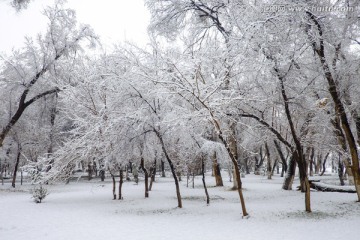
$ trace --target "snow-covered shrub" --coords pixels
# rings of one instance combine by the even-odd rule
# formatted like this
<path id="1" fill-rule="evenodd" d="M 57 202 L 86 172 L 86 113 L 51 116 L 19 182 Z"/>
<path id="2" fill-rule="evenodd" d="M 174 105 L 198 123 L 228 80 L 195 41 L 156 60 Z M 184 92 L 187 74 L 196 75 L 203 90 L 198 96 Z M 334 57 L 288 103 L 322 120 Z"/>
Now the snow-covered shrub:
<path id="1" fill-rule="evenodd" d="M 44 188 L 41 184 L 36 186 L 31 190 L 32 197 L 36 203 L 41 203 L 44 198 L 45 200 L 45 198 L 48 194 L 48 192 L 46 188 Z"/>

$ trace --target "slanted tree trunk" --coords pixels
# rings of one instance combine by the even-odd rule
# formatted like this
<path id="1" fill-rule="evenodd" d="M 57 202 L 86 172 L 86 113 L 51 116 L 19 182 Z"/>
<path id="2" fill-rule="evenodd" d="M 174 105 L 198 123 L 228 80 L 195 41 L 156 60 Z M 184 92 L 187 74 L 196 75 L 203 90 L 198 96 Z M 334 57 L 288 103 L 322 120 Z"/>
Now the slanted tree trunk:
<path id="1" fill-rule="evenodd" d="M 279 167 L 277 166 L 278 164 L 278 158 L 276 158 L 274 162 L 274 164 L 272 168 L 271 175 L 272 177 L 274 174 L 275 169 L 277 169 L 277 174 L 279 174 Z"/>
<path id="2" fill-rule="evenodd" d="M 310 12 L 306 12 L 310 19 L 314 23 L 314 27 L 316 27 L 319 34 L 318 41 L 320 42 L 317 44 L 312 44 L 313 50 L 317 55 L 323 69 L 325 78 L 328 82 L 329 92 L 332 98 L 334 105 L 336 115 L 339 117 L 342 129 L 344 133 L 350 152 L 352 162 L 351 169 L 358 198 L 358 201 L 360 201 L 360 172 L 359 157 L 357 148 L 354 136 L 351 129 L 346 113 L 345 108 L 340 96 L 337 83 L 330 69 L 330 66 L 327 61 L 328 61 L 325 55 L 325 46 L 323 36 L 324 31 L 323 27 L 315 16 Z M 336 48 L 335 56 L 338 56 L 341 49 L 341 43 Z M 335 57 L 335 65 L 337 59 Z M 337 69 L 332 69 L 335 71 Z"/>
<path id="3" fill-rule="evenodd" d="M 310 201 L 310 185 L 308 181 L 307 173 L 306 168 L 306 161 L 304 158 L 303 152 L 302 150 L 303 148 L 299 139 L 296 133 L 295 127 L 292 118 L 289 106 L 289 100 L 287 95 L 284 84 L 284 76 L 282 76 L 279 70 L 275 64 L 274 70 L 276 73 L 279 80 L 281 89 L 281 93 L 283 100 L 284 105 L 285 113 L 291 132 L 292 137 L 295 144 L 295 147 L 292 148 L 292 152 L 294 159 L 298 164 L 299 171 L 300 177 L 301 188 L 305 193 L 305 208 L 306 212 L 311 212 Z"/>
<path id="4" fill-rule="evenodd" d="M 178 207 L 181 208 L 182 208 L 182 201 L 180 192 L 180 188 L 179 183 L 173 163 L 170 157 L 167 152 L 166 147 L 165 149 L 165 144 L 159 131 L 157 131 L 154 127 L 153 129 L 154 133 L 155 133 L 159 140 L 164 154 L 166 159 L 167 159 L 171 171 L 173 176 L 176 188 L 176 192 L 178 203 Z"/>
<path id="5" fill-rule="evenodd" d="M 234 182 L 236 182 L 238 194 L 239 194 L 240 201 L 242 208 L 243 217 L 249 216 L 246 210 L 245 202 L 242 191 L 242 182 L 240 176 L 240 172 L 237 160 L 237 152 L 235 151 L 233 152 L 227 141 L 224 138 L 219 124 L 213 115 L 211 111 L 210 113 L 211 114 L 213 121 L 214 125 L 217 131 L 218 136 L 221 141 L 224 145 L 231 160 L 233 164 L 234 170 Z M 232 137 L 233 139 L 229 142 L 232 143 L 233 148 L 235 144 L 236 147 L 236 140 L 233 135 Z"/>
<path id="6" fill-rule="evenodd" d="M 322 168 L 323 168 L 321 173 L 320 176 L 323 176 L 324 172 L 325 174 L 326 168 L 326 162 L 330 153 L 329 152 L 325 155 L 325 159 L 324 157 L 322 164 Z"/>
<path id="7" fill-rule="evenodd" d="M 201 160 L 202 172 L 202 180 L 206 196 L 206 201 L 208 206 L 210 204 L 210 200 L 206 184 L 205 179 L 205 165 L 203 157 Z"/>
<path id="8" fill-rule="evenodd" d="M 144 165 L 144 159 L 145 158 L 141 157 L 141 161 L 140 166 L 143 171 L 145 175 L 144 178 L 145 176 L 145 198 L 148 198 L 149 196 L 149 188 L 148 181 L 149 175 L 147 170 Z"/>
<path id="9" fill-rule="evenodd" d="M 212 156 L 211 156 L 213 163 L 213 171 L 215 178 L 216 182 L 216 186 L 223 186 L 223 182 L 221 174 L 220 167 L 217 161 L 217 158 L 216 151 L 214 151 Z"/>
<path id="10" fill-rule="evenodd" d="M 282 165 L 282 172 L 281 176 L 283 177 L 283 175 L 286 171 L 287 172 L 288 165 L 287 164 L 286 158 L 285 158 L 280 146 L 279 142 L 276 140 L 274 140 L 275 147 L 277 151 L 281 161 Z"/>

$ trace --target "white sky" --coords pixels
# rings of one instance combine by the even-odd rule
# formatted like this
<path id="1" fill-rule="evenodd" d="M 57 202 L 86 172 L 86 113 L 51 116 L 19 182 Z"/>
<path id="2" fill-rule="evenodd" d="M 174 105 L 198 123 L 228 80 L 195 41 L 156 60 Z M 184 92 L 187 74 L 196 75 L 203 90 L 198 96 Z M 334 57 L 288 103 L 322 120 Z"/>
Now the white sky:
<path id="1" fill-rule="evenodd" d="M 105 49 L 111 49 L 112 45 L 127 40 L 135 43 L 139 45 L 144 45 L 148 42 L 147 31 L 146 29 L 149 22 L 150 16 L 144 4 L 143 0 L 68 0 L 66 6 L 76 10 L 78 22 L 89 24 L 93 27 L 95 31 L 100 37 Z M 32 0 L 28 8 L 18 13 L 9 5 L 10 0 L 0 0 L 0 53 L 10 54 L 12 48 L 18 48 L 22 46 L 24 41 L 24 36 L 30 36 L 34 37 L 37 33 L 45 31 L 47 22 L 45 17 L 40 13 L 45 6 L 53 4 L 54 0 Z"/>

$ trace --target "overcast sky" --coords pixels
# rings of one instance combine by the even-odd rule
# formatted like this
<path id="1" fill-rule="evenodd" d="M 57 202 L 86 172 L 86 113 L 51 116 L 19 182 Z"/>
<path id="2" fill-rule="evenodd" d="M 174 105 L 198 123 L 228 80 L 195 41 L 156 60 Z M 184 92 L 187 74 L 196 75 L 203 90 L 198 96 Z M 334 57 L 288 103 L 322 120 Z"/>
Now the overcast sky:
<path id="1" fill-rule="evenodd" d="M 144 46 L 148 40 L 146 31 L 150 16 L 142 0 L 68 0 L 67 6 L 76 10 L 78 22 L 90 24 L 101 38 L 106 49 L 111 49 L 112 44 L 121 42 L 125 40 L 131 41 Z M 34 36 L 40 32 L 44 32 L 47 24 L 46 18 L 41 13 L 42 9 L 48 5 L 52 5 L 55 0 L 35 0 L 31 2 L 28 8 L 18 13 L 12 8 L 9 5 L 10 0 L 0 0 L 0 52 L 9 54 L 12 48 L 17 48 L 22 46 L 24 41 L 24 36 Z"/>

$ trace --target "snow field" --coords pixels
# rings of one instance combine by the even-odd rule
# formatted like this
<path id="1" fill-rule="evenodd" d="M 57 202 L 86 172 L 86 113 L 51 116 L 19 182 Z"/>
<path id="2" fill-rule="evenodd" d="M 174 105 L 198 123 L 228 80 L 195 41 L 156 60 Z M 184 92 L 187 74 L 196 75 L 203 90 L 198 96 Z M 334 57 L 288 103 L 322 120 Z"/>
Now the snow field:
<path id="1" fill-rule="evenodd" d="M 281 191 L 282 178 L 275 176 L 273 180 L 267 180 L 264 176 L 247 175 L 243 178 L 244 194 L 248 211 L 250 215 L 250 219 L 241 219 L 241 208 L 236 190 L 230 192 L 231 184 L 224 173 L 224 181 L 225 187 L 213 187 L 215 183 L 213 177 L 207 176 L 208 189 L 211 199 L 210 206 L 206 205 L 205 196 L 200 177 L 196 178 L 195 189 L 186 188 L 186 178 L 181 183 L 181 192 L 183 200 L 183 209 L 176 208 L 177 202 L 175 192 L 175 185 L 170 177 L 162 178 L 158 176 L 148 199 L 144 199 L 144 186 L 141 180 L 138 185 L 132 182 L 125 182 L 123 186 L 124 200 L 112 200 L 112 185 L 109 178 L 104 183 L 96 179 L 90 181 L 72 182 L 67 185 L 59 184 L 47 186 L 50 194 L 42 204 L 35 204 L 28 193 L 29 185 L 22 186 L 16 191 L 9 190 L 9 186 L 2 186 L 0 193 L 0 239 L 13 240 L 47 239 L 51 240 L 80 239 L 92 240 L 99 239 L 126 239 L 133 240 L 154 239 L 158 240 L 163 239 L 175 240 L 180 239 L 265 239 L 269 240 L 292 239 L 326 239 L 357 238 L 360 231 L 356 227 L 360 222 L 360 204 L 356 202 L 356 194 L 312 192 L 312 207 L 313 213 L 309 214 L 304 212 L 304 195 L 297 191 Z M 294 188 L 298 185 L 295 181 Z"/>

